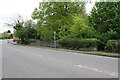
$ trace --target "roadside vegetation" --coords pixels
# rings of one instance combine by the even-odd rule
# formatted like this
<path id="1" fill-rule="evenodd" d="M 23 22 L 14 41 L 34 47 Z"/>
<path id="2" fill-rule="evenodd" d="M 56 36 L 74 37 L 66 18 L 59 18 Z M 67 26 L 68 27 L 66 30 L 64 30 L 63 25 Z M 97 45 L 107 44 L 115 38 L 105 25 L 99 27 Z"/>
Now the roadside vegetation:
<path id="1" fill-rule="evenodd" d="M 6 31 L 0 34 L 0 39 L 12 39 L 13 35 L 13 33 L 12 35 L 10 30 L 9 30 L 7 31 Z"/>
<path id="2" fill-rule="evenodd" d="M 40 6 L 34 10 L 31 16 L 33 20 L 32 20 L 25 21 L 21 20 L 18 19 L 13 27 L 15 29 L 14 34 L 14 36 L 18 37 L 20 40 L 17 41 L 18 43 L 23 44 L 28 44 L 33 43 L 37 41 L 56 41 L 64 48 L 76 50 L 81 50 L 85 48 L 87 48 L 85 49 L 91 48 L 91 50 L 101 51 L 116 52 L 114 53 L 120 52 L 120 23 L 119 25 L 120 18 L 119 20 L 120 15 L 120 11 L 119 6 L 120 8 L 120 2 L 96 2 L 90 14 L 86 14 L 85 9 L 85 3 L 83 2 L 42 2 L 38 5 Z M 37 21 L 37 23 L 34 22 L 33 19 Z"/>

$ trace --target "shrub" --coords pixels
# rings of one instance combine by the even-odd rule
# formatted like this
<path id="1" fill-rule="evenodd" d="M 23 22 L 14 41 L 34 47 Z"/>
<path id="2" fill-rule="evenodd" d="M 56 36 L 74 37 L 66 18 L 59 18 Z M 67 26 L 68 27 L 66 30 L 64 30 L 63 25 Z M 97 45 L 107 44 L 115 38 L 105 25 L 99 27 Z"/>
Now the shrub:
<path id="1" fill-rule="evenodd" d="M 86 48 L 93 47 L 97 48 L 100 42 L 100 40 L 93 38 L 82 39 L 78 39 L 68 38 L 65 37 L 57 41 L 62 45 L 60 46 L 73 49 L 77 49 L 77 50 L 81 48 Z"/>
<path id="2" fill-rule="evenodd" d="M 0 37 L 1 40 L 3 38 L 1 37 Z"/>
<path id="3" fill-rule="evenodd" d="M 34 43 L 38 41 L 37 39 L 29 39 L 29 40 L 30 43 Z"/>
<path id="4" fill-rule="evenodd" d="M 4 36 L 0 37 L 0 39 L 12 39 L 12 37 L 8 36 Z"/>
<path id="5" fill-rule="evenodd" d="M 27 44 L 34 43 L 38 41 L 37 39 L 26 39 L 22 40 L 17 40 L 17 43 L 22 44 Z"/>
<path id="6" fill-rule="evenodd" d="M 120 40 L 110 40 L 108 41 L 107 42 L 106 47 L 107 51 L 114 52 L 120 52 L 119 48 L 120 50 Z"/>

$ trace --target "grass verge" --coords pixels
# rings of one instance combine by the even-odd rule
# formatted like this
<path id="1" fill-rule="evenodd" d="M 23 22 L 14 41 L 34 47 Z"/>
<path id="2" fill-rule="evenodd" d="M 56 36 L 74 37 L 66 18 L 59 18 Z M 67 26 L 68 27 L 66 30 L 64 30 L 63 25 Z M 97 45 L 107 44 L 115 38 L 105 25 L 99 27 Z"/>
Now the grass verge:
<path id="1" fill-rule="evenodd" d="M 18 45 L 27 46 L 34 47 L 43 48 L 47 48 L 56 50 L 60 50 L 74 52 L 81 53 L 93 55 L 106 56 L 110 57 L 114 57 L 119 58 L 120 56 L 120 54 L 114 53 L 109 53 L 97 51 L 85 51 L 73 50 L 60 48 L 55 48 L 42 46 L 33 45 L 29 44 L 30 45 L 17 44 Z"/>

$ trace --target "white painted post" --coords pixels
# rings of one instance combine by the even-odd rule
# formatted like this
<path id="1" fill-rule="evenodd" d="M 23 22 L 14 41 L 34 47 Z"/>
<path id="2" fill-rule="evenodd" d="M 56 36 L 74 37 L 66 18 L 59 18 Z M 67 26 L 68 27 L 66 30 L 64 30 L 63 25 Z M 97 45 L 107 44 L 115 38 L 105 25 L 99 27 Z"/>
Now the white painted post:
<path id="1" fill-rule="evenodd" d="M 56 31 L 54 31 L 54 48 L 56 48 Z"/>

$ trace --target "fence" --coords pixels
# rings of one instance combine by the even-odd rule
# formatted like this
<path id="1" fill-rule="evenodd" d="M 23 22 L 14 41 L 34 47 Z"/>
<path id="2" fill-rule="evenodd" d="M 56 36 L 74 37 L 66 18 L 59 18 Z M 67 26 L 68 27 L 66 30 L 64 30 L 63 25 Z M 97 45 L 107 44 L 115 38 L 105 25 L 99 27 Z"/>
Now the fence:
<path id="1" fill-rule="evenodd" d="M 55 47 L 60 48 L 62 46 L 60 44 L 52 41 L 38 41 L 34 43 L 30 43 L 33 45 L 43 46 L 50 47 Z"/>

